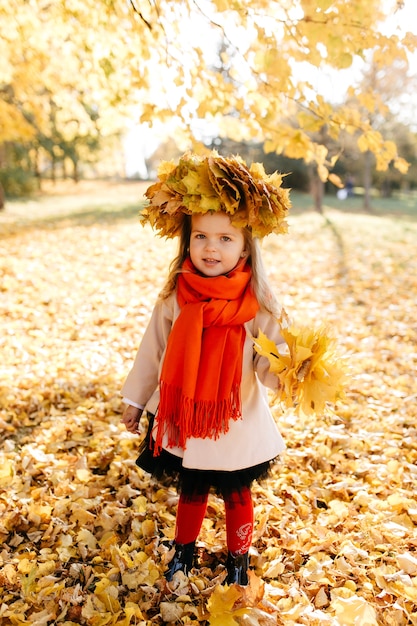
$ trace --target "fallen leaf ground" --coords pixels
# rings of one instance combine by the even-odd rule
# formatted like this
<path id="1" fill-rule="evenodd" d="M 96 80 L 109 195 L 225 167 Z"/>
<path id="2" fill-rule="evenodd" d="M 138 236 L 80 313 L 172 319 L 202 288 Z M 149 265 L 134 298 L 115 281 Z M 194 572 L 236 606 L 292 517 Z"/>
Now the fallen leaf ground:
<path id="1" fill-rule="evenodd" d="M 162 577 L 173 532 L 177 494 L 167 485 L 156 485 L 134 465 L 137 439 L 121 427 L 119 389 L 131 363 L 174 250 L 174 243 L 157 240 L 137 223 L 137 201 L 143 189 L 136 185 L 103 186 L 79 194 L 53 195 L 23 204 L 10 205 L 0 217 L 1 278 L 0 469 L 0 624 L 5 625 L 139 625 L 200 623 L 212 626 L 293 624 L 330 625 L 417 625 L 417 508 L 416 365 L 417 223 L 413 215 L 368 215 L 327 208 L 324 215 L 294 210 L 289 237 L 271 237 L 262 245 L 270 279 L 288 312 L 298 323 L 328 323 L 353 370 L 346 398 L 331 415 L 302 419 L 274 405 L 274 414 L 289 447 L 270 480 L 254 488 L 256 523 L 250 587 L 243 589 L 221 587 L 225 542 L 222 501 L 212 496 L 199 543 L 200 566 L 189 580 L 180 577 L 171 590 Z"/>

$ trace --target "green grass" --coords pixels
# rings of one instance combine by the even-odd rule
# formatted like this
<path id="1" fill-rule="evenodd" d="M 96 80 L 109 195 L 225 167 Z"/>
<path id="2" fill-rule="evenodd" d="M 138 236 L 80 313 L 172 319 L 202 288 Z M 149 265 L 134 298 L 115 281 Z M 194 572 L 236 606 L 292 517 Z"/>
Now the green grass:
<path id="1" fill-rule="evenodd" d="M 389 198 L 374 197 L 371 201 L 371 214 L 381 216 L 405 216 L 417 219 L 417 196 L 412 194 L 403 194 Z M 334 195 L 325 195 L 323 201 L 323 207 L 324 211 L 329 208 L 335 209 L 344 213 L 365 213 L 363 196 L 357 196 L 344 200 L 340 200 Z M 310 194 L 301 193 L 296 191 L 292 191 L 291 195 L 294 213 L 302 212 L 306 210 L 314 210 L 314 201 Z"/>

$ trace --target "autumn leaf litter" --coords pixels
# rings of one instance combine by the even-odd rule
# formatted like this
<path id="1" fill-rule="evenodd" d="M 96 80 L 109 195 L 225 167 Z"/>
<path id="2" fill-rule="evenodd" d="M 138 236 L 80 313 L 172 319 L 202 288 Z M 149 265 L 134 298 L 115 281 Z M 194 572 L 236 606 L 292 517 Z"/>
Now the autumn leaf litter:
<path id="1" fill-rule="evenodd" d="M 2 316 L 0 394 L 1 401 L 0 502 L 0 624 L 85 624 L 93 626 L 203 623 L 211 626 L 292 624 L 369 625 L 417 624 L 417 535 L 416 340 L 415 295 L 417 291 L 416 221 L 329 211 L 324 216 L 309 212 L 291 217 L 289 237 L 269 237 L 262 246 L 271 281 L 288 312 L 301 324 L 328 322 L 343 354 L 348 354 L 352 375 L 346 398 L 331 414 L 299 418 L 294 412 L 274 406 L 274 413 L 289 447 L 270 480 L 254 487 L 256 529 L 251 560 L 253 567 L 249 588 L 222 587 L 225 540 L 223 503 L 213 495 L 199 541 L 200 566 L 189 579 L 179 575 L 169 587 L 161 576 L 171 551 L 177 498 L 172 488 L 155 484 L 134 465 L 137 440 L 120 426 L 121 405 L 119 391 L 164 278 L 175 243 L 156 240 L 149 229 L 140 227 L 134 213 L 104 220 L 74 219 L 27 223 L 13 232 L 10 213 L 2 219 L 1 300 Z"/>

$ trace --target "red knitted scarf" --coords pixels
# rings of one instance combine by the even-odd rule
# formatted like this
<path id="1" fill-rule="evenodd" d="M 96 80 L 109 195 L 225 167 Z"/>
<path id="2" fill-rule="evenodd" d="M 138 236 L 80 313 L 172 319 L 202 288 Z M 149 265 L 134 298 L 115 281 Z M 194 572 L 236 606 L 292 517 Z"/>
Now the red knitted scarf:
<path id="1" fill-rule="evenodd" d="M 242 371 L 243 348 L 246 332 L 243 324 L 255 316 L 259 306 L 250 286 L 251 266 L 239 264 L 230 274 L 214 277 L 205 277 L 197 273 L 191 261 L 187 259 L 177 280 L 177 297 L 181 310 L 169 336 L 160 378 L 160 402 L 158 410 L 154 455 L 160 454 L 163 438 L 166 433 L 168 447 L 178 446 L 185 448 L 188 437 L 215 438 L 228 431 L 230 419 L 236 420 L 241 417 L 240 387 Z"/>

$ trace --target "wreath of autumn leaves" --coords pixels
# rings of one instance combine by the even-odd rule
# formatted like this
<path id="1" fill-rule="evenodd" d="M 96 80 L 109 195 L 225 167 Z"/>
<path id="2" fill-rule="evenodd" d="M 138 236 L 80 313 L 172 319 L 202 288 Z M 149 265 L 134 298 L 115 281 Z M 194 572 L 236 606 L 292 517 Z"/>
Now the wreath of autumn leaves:
<path id="1" fill-rule="evenodd" d="M 194 154 L 184 154 L 176 165 L 173 161 L 163 161 L 158 170 L 158 181 L 147 189 L 145 195 L 150 202 L 140 215 L 143 224 L 148 223 L 157 231 L 158 235 L 170 238 L 180 235 L 184 215 L 203 214 L 213 211 L 224 211 L 229 215 L 233 225 L 238 228 L 250 227 L 254 237 L 263 237 L 271 233 L 282 234 L 287 233 L 288 229 L 286 218 L 290 207 L 289 190 L 282 188 L 282 175 L 277 173 L 267 175 L 262 164 L 254 162 L 249 168 L 240 157 L 225 158 L 213 152 L 208 156 L 201 157 Z"/>

